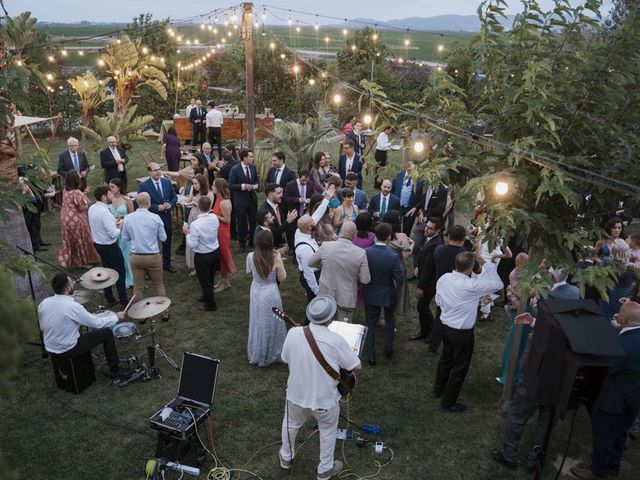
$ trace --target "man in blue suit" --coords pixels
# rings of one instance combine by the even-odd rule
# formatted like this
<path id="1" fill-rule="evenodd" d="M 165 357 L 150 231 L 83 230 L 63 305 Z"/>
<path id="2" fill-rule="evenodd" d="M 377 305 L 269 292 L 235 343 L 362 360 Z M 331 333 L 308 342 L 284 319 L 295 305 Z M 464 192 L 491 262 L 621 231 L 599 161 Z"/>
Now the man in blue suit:
<path id="1" fill-rule="evenodd" d="M 240 162 L 231 169 L 229 176 L 229 187 L 233 196 L 233 207 L 235 211 L 237 226 L 237 233 L 240 251 L 244 251 L 248 232 L 249 236 L 248 242 L 251 249 L 253 247 L 253 235 L 256 225 L 257 203 L 257 192 L 259 185 L 259 179 L 257 171 L 254 165 L 254 153 L 250 150 L 244 149 L 240 151 Z"/>
<path id="2" fill-rule="evenodd" d="M 627 356 L 613 359 L 607 377 L 596 401 L 592 415 L 592 456 L 590 469 L 573 467 L 570 472 L 579 479 L 596 480 L 606 478 L 610 473 L 616 476 L 619 470 L 627 432 L 640 412 L 640 304 L 629 300 L 622 305 L 615 321 L 622 327 L 619 337 Z"/>
<path id="3" fill-rule="evenodd" d="M 343 155 L 339 156 L 338 173 L 343 182 L 345 181 L 347 173 L 352 172 L 358 175 L 357 188 L 362 189 L 362 173 L 363 163 L 360 157 L 355 150 L 355 144 L 348 140 L 343 144 Z"/>
<path id="4" fill-rule="evenodd" d="M 385 356 L 391 359 L 393 352 L 393 344 L 395 325 L 394 311 L 397 298 L 395 293 L 396 287 L 404 282 L 404 278 L 399 256 L 388 248 L 392 233 L 392 228 L 389 224 L 381 223 L 375 228 L 376 244 L 366 249 L 367 260 L 370 269 L 371 281 L 364 286 L 365 317 L 368 330 L 366 339 L 368 360 L 371 366 L 375 365 L 375 330 L 381 314 L 381 309 L 384 309 L 385 323 Z"/>
<path id="5" fill-rule="evenodd" d="M 400 212 L 403 222 L 403 231 L 406 235 L 410 235 L 415 219 L 416 207 L 418 200 L 422 197 L 424 184 L 423 180 L 414 178 L 412 174 L 415 170 L 415 163 L 410 161 L 405 169 L 397 174 L 393 181 L 391 193 L 400 198 Z"/>
<path id="6" fill-rule="evenodd" d="M 151 199 L 151 204 L 149 211 L 160 216 L 164 225 L 167 238 L 163 245 L 162 251 L 163 257 L 163 270 L 173 273 L 177 271 L 171 264 L 172 215 L 171 209 L 175 208 L 177 201 L 177 196 L 172 184 L 168 179 L 162 177 L 160 166 L 153 162 L 148 165 L 147 169 L 150 175 L 149 179 L 142 182 L 138 189 L 138 193 L 145 192 L 149 194 Z"/>

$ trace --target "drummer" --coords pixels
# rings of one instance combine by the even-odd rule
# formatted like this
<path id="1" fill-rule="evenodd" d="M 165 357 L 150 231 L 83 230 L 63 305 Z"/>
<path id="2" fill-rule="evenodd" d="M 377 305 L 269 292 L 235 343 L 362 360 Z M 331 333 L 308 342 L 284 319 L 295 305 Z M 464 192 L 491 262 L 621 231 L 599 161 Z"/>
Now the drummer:
<path id="1" fill-rule="evenodd" d="M 38 307 L 39 321 L 46 351 L 62 357 L 72 358 L 87 352 L 102 343 L 107 362 L 110 368 L 109 377 L 124 377 L 132 374 L 132 370 L 119 367 L 119 360 L 115 342 L 112 331 L 109 327 L 112 320 L 98 317 L 90 313 L 81 305 L 73 300 L 74 284 L 72 279 L 63 273 L 57 273 L 51 283 L 54 295 L 43 300 Z M 80 324 L 96 329 L 83 334 L 78 333 Z M 117 312 L 117 321 L 123 321 L 126 316 L 126 312 Z"/>

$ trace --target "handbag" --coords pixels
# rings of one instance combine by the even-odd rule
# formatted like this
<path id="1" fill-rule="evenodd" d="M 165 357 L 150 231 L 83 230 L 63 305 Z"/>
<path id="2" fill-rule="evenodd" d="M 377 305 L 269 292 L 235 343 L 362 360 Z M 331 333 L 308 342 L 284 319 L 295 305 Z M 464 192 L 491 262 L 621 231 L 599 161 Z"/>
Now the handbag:
<path id="1" fill-rule="evenodd" d="M 330 375 L 334 379 L 338 381 L 337 389 L 341 396 L 346 396 L 354 390 L 356 382 L 355 374 L 351 371 L 341 368 L 339 373 L 334 370 L 328 363 L 321 352 L 310 330 L 309 326 L 306 326 L 302 329 L 314 355 L 326 373 Z"/>

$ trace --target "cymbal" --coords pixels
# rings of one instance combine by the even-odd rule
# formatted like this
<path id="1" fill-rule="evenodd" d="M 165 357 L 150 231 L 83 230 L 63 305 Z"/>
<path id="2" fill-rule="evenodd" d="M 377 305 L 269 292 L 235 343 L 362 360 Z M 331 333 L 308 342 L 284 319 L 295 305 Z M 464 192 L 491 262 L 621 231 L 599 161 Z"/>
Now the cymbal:
<path id="1" fill-rule="evenodd" d="M 113 285 L 119 280 L 119 275 L 117 271 L 113 269 L 101 267 L 94 267 L 82 275 L 80 279 L 80 284 L 85 288 L 92 290 L 99 290 Z"/>
<path id="2" fill-rule="evenodd" d="M 88 302 L 89 301 L 92 294 L 93 293 L 89 291 L 77 290 L 73 293 L 72 297 L 74 301 L 82 305 Z"/>
<path id="3" fill-rule="evenodd" d="M 140 301 L 131 306 L 127 311 L 127 316 L 136 319 L 146 319 L 162 313 L 170 307 L 172 301 L 166 297 L 157 296 L 155 297 L 150 297 Z"/>

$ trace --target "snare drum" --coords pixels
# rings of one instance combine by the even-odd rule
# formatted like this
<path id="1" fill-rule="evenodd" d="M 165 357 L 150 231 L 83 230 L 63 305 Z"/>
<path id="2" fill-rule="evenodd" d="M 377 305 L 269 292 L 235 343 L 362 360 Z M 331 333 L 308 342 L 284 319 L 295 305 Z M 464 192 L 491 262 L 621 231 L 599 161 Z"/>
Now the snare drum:
<path id="1" fill-rule="evenodd" d="M 116 325 L 113 329 L 113 336 L 119 339 L 129 337 L 137 333 L 137 329 L 136 325 L 132 322 L 124 322 Z"/>

